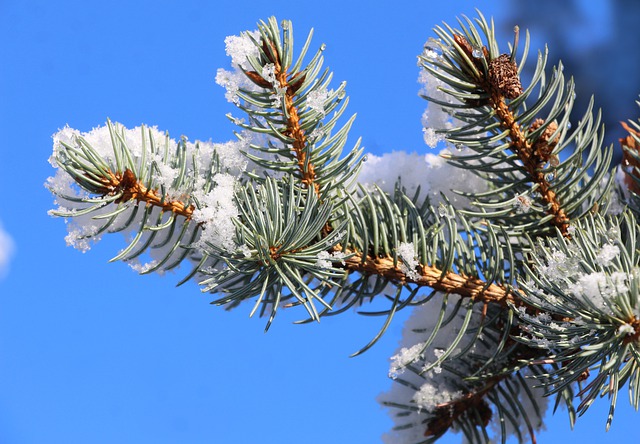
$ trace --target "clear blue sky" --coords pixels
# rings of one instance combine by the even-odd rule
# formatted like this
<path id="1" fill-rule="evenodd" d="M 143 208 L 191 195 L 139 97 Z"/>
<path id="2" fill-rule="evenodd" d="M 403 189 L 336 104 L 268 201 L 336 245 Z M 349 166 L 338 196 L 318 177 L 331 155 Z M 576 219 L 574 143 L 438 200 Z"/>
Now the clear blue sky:
<path id="1" fill-rule="evenodd" d="M 358 358 L 347 358 L 374 335 L 382 320 L 349 313 L 303 327 L 291 324 L 303 313 L 280 313 L 268 334 L 263 334 L 264 320 L 248 318 L 247 306 L 230 313 L 209 305 L 195 284 L 173 288 L 181 275 L 139 277 L 124 264 L 106 264 L 125 243 L 115 234 L 85 254 L 64 246 L 65 222 L 46 216 L 53 200 L 42 184 L 53 171 L 46 162 L 51 152 L 51 135 L 66 124 L 86 132 L 109 117 L 130 127 L 144 123 L 193 139 L 230 141 L 232 128 L 224 115 L 233 109 L 224 99 L 224 90 L 213 82 L 217 67 L 228 67 L 223 38 L 255 27 L 255 23 L 272 15 L 293 20 L 296 36 L 301 41 L 310 27 L 315 27 L 315 44 L 327 43 L 326 63 L 335 72 L 335 83 L 346 79 L 351 111 L 359 114 L 351 134 L 353 142 L 360 134 L 368 151 L 378 154 L 395 149 L 425 151 L 419 120 L 425 105 L 418 96 L 416 57 L 434 25 L 444 20 L 453 23 L 457 14 L 474 14 L 474 5 L 499 19 L 505 16 L 503 2 L 352 2 L 326 0 L 321 2 L 257 1 L 230 2 L 198 1 L 63 1 L 1 0 L 0 5 L 0 187 L 3 191 L 0 220 L 15 241 L 16 253 L 7 276 L 0 283 L 0 444 L 171 443 L 314 443 L 376 443 L 392 423 L 374 398 L 389 386 L 388 361 L 396 346 L 404 313 L 377 346 Z M 553 433 L 541 435 L 539 443 L 573 439 L 583 444 L 627 440 L 638 432 L 626 394 L 622 392 L 612 432 L 604 435 L 605 405 L 583 418 L 572 436 L 563 412 L 548 423 Z M 460 442 L 458 436 L 442 442 Z"/>

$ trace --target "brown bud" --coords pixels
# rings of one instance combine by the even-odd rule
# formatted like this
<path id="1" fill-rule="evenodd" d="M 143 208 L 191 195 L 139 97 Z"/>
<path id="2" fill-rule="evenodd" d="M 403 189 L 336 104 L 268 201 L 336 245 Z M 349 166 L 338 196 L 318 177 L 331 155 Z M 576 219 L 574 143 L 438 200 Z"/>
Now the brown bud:
<path id="1" fill-rule="evenodd" d="M 534 142 L 532 148 L 533 154 L 539 161 L 541 163 L 551 162 L 552 153 L 559 140 L 559 134 L 552 140 L 550 140 L 553 134 L 557 131 L 558 127 L 557 122 L 554 120 L 547 125 L 545 129 Z M 530 126 L 529 131 L 532 132 L 541 127 L 545 123 L 545 119 L 537 118 Z"/>
<path id="2" fill-rule="evenodd" d="M 288 83 L 289 89 L 290 91 L 291 89 L 291 94 L 296 94 L 304 82 L 306 78 L 306 72 L 303 71 L 298 73 L 290 79 Z"/>
<path id="3" fill-rule="evenodd" d="M 640 137 L 640 133 L 622 121 L 621 124 L 626 131 L 630 134 L 624 138 L 618 139 L 623 148 L 623 155 L 622 162 L 623 170 L 625 171 L 624 182 L 628 189 L 640 195 L 640 190 L 637 183 L 633 178 L 636 174 L 636 168 L 640 168 L 640 162 L 630 153 L 633 152 L 640 154 L 640 145 L 633 136 Z"/>
<path id="4" fill-rule="evenodd" d="M 518 75 L 516 62 L 511 61 L 510 56 L 506 54 L 503 54 L 498 57 L 490 61 L 489 65 L 488 78 L 490 83 L 500 94 L 509 99 L 514 99 L 520 96 L 523 92 L 522 86 Z"/>
<path id="5" fill-rule="evenodd" d="M 467 56 L 473 60 L 472 51 L 473 53 L 473 48 L 466 38 L 463 36 L 459 34 L 454 34 L 453 37 L 454 37 L 454 41 L 460 46 Z"/>
<path id="6" fill-rule="evenodd" d="M 257 72 L 253 71 L 245 71 L 245 75 L 254 83 L 258 86 L 262 87 L 263 88 L 270 88 L 272 87 L 271 83 L 261 77 Z"/>
<path id="7" fill-rule="evenodd" d="M 277 66 L 280 66 L 280 61 L 278 52 L 275 45 L 271 41 L 263 40 L 262 43 L 262 49 L 269 62 L 273 63 Z"/>
<path id="8" fill-rule="evenodd" d="M 121 189 L 125 190 L 129 189 L 133 187 L 137 184 L 137 179 L 133 171 L 128 168 L 127 167 L 122 175 L 122 178 L 118 186 Z"/>

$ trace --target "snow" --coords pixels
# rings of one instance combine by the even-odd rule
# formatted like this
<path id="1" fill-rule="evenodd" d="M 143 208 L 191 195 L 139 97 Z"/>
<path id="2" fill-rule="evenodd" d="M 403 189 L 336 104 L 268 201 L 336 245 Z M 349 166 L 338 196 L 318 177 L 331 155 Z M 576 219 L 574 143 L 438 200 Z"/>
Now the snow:
<path id="1" fill-rule="evenodd" d="M 249 57 L 259 57 L 259 48 L 253 43 L 252 38 L 257 41 L 260 41 L 260 35 L 259 31 L 255 30 L 253 31 L 245 31 L 239 35 L 227 36 L 224 41 L 226 54 L 231 57 L 233 66 L 240 66 L 245 69 L 250 69 L 251 67 L 247 59 Z"/>
<path id="2" fill-rule="evenodd" d="M 539 266 L 539 273 L 544 276 L 552 282 L 562 284 L 568 277 L 575 276 L 579 273 L 578 262 L 577 257 L 567 256 L 565 252 L 553 248 L 549 253 L 545 255 L 547 264 Z"/>
<path id="3" fill-rule="evenodd" d="M 464 310 L 459 310 L 455 315 L 452 311 L 460 296 L 449 294 L 445 317 L 454 316 L 448 324 L 442 325 L 435 339 L 425 351 L 425 344 L 437 322 L 445 295 L 440 292 L 426 303 L 415 308 L 403 327 L 403 331 L 398 350 L 391 359 L 389 375 L 392 379 L 402 379 L 418 389 L 416 390 L 402 383 L 393 383 L 389 391 L 380 395 L 377 400 L 383 404 L 389 403 L 409 406 L 406 410 L 401 410 L 402 414 L 395 414 L 395 409 L 390 412 L 397 428 L 411 423 L 413 425 L 405 429 L 392 431 L 383 437 L 383 442 L 414 442 L 412 437 L 420 436 L 424 439 L 424 421 L 429 419 L 429 415 L 437 404 L 450 401 L 461 395 L 460 387 L 465 383 L 453 373 L 437 367 L 423 374 L 419 374 L 424 368 L 441 356 L 458 333 L 464 318 Z M 489 355 L 489 350 L 477 341 L 470 351 L 482 355 Z M 460 342 L 454 353 L 458 352 L 468 344 L 469 335 Z M 476 324 L 480 316 L 474 316 L 471 324 Z M 465 372 L 469 369 L 458 369 Z"/>
<path id="4" fill-rule="evenodd" d="M 450 129 L 464 124 L 454 117 L 442 106 L 433 102 L 429 102 L 422 116 L 422 122 L 425 142 L 430 148 L 435 148 L 439 142 L 445 141 L 445 137 L 440 131 Z M 435 99 L 441 102 L 452 104 L 459 104 L 460 102 L 452 96 L 442 91 L 442 89 L 447 87 L 444 81 L 440 80 L 424 69 L 420 69 L 418 81 L 421 86 L 419 93 L 424 96 Z"/>
<path id="5" fill-rule="evenodd" d="M 596 261 L 603 266 L 607 266 L 611 265 L 612 261 L 620 254 L 619 246 L 607 243 L 602 246 L 596 257 Z"/>
<path id="6" fill-rule="evenodd" d="M 404 443 L 423 442 L 426 425 L 438 407 L 461 398 L 469 390 L 469 386 L 459 375 L 469 374 L 472 364 L 465 359 L 446 359 L 445 355 L 454 338 L 458 335 L 466 312 L 463 308 L 454 313 L 454 307 L 459 300 L 459 296 L 439 293 L 425 303 L 416 307 L 403 327 L 402 337 L 397 352 L 391 357 L 389 376 L 396 381 L 392 383 L 390 390 L 378 396 L 378 401 L 389 409 L 396 428 L 383 436 L 383 443 Z M 544 389 L 536 388 L 537 380 L 511 378 L 509 386 L 518 388 L 518 384 L 526 384 L 533 394 L 531 400 L 525 390 L 517 390 L 519 401 L 527 407 L 533 427 L 537 429 L 543 427 L 542 418 L 537 416 L 533 404 L 535 402 L 543 416 L 547 409 L 547 399 L 543 397 Z M 469 356 L 474 356 L 478 363 L 491 356 L 494 351 L 496 335 L 484 335 L 473 343 L 467 352 Z M 466 348 L 474 338 L 474 328 L 478 326 L 482 317 L 480 312 L 482 307 L 474 307 L 469 333 L 464 336 L 449 358 L 456 355 Z M 441 326 L 433 342 L 427 348 L 425 342 L 433 332 L 445 297 L 447 297 L 445 319 L 451 318 L 451 322 Z M 500 397 L 502 405 L 508 405 L 511 401 L 503 397 L 510 392 L 506 389 L 504 392 L 496 391 L 496 396 Z M 496 422 L 493 426 L 494 436 L 500 437 L 500 425 Z M 506 425 L 508 435 L 515 432 L 510 423 Z M 434 366 L 441 358 L 445 358 L 444 365 Z M 551 319 L 547 316 L 543 315 L 543 319 Z"/>
<path id="7" fill-rule="evenodd" d="M 345 263 L 344 258 L 345 260 L 346 254 L 340 251 L 336 251 L 331 253 L 327 251 L 320 251 L 317 255 L 316 267 L 320 268 L 329 269 L 333 268 L 333 263 L 338 262 L 344 265 Z"/>
<path id="8" fill-rule="evenodd" d="M 578 279 L 575 285 L 571 290 L 574 295 L 585 300 L 589 301 L 604 312 L 611 313 L 611 308 L 614 304 L 613 299 L 618 294 L 623 294 L 629 291 L 627 284 L 628 278 L 627 274 L 622 272 L 615 272 L 608 275 L 603 272 L 594 272 L 587 274 L 582 274 Z"/>
<path id="9" fill-rule="evenodd" d="M 193 213 L 192 218 L 195 222 L 203 224 L 203 232 L 197 245 L 206 250 L 206 243 L 231 251 L 237 247 L 235 240 L 235 226 L 232 220 L 239 215 L 239 210 L 235 202 L 234 194 L 239 182 L 237 178 L 226 173 L 219 173 L 213 176 L 213 181 L 216 185 L 213 190 L 205 192 L 196 190 L 193 194 L 199 204 L 197 209 Z"/>
<path id="10" fill-rule="evenodd" d="M 260 32 L 256 30 L 254 31 L 246 31 L 237 36 L 229 36 L 225 38 L 225 51 L 227 55 L 231 57 L 232 70 L 218 69 L 215 78 L 216 83 L 225 88 L 226 92 L 225 96 L 228 101 L 235 104 L 239 104 L 239 98 L 236 94 L 240 88 L 250 91 L 256 91 L 260 88 L 247 78 L 241 69 L 253 71 L 253 68 L 248 60 L 248 57 L 258 58 L 259 54 L 259 49 L 251 38 L 260 41 Z"/>
<path id="11" fill-rule="evenodd" d="M 329 98 L 329 94 L 325 87 L 324 88 L 311 91 L 306 95 L 306 107 L 314 111 L 319 114 L 318 118 L 322 119 L 325 115 L 324 103 Z"/>
<path id="12" fill-rule="evenodd" d="M 423 410 L 428 413 L 433 413 L 438 405 L 447 403 L 462 396 L 462 391 L 453 391 L 447 390 L 447 387 L 441 388 L 439 384 L 425 383 L 420 388 L 420 390 L 416 392 L 412 399 L 416 404 L 420 410 Z"/>
<path id="13" fill-rule="evenodd" d="M 633 326 L 627 323 L 624 323 L 618 328 L 617 333 L 618 336 L 627 336 L 634 335 L 636 332 Z"/>
<path id="14" fill-rule="evenodd" d="M 396 249 L 398 256 L 402 259 L 401 269 L 409 279 L 415 280 L 419 279 L 420 275 L 415 269 L 420 265 L 417 259 L 417 253 L 413 244 L 411 243 L 401 242 L 399 246 Z"/>
<path id="15" fill-rule="evenodd" d="M 395 379 L 400 375 L 404 373 L 406 366 L 418 360 L 423 354 L 424 345 L 422 342 L 415 344 L 408 348 L 406 347 L 401 348 L 395 355 L 390 358 L 391 362 L 389 372 L 389 378 Z"/>
<path id="16" fill-rule="evenodd" d="M 514 202 L 514 206 L 516 210 L 516 213 L 520 214 L 524 213 L 528 213 L 531 207 L 532 203 L 531 198 L 525 195 L 519 195 L 521 196 L 517 196 Z"/>
<path id="17" fill-rule="evenodd" d="M 406 190 L 406 194 L 412 197 L 420 186 L 420 195 L 424 199 L 427 195 L 431 200 L 431 204 L 436 206 L 443 201 L 441 193 L 445 195 L 451 204 L 459 208 L 469 207 L 471 203 L 469 199 L 454 192 L 473 193 L 485 191 L 487 187 L 487 182 L 469 170 L 460 169 L 448 163 L 444 157 L 452 153 L 447 149 L 442 149 L 438 155 L 431 153 L 423 154 L 395 151 L 378 156 L 371 154 L 367 154 L 367 162 L 363 163 L 358 180 L 365 188 L 373 189 L 373 183 L 387 193 L 393 195 L 396 182 L 401 178 L 401 184 Z"/>

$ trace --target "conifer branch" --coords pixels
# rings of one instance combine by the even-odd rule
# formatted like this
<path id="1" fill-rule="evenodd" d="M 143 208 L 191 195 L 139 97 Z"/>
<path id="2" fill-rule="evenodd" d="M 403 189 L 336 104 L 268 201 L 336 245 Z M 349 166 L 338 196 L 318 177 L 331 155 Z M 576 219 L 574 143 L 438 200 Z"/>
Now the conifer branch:
<path id="1" fill-rule="evenodd" d="M 477 83 L 481 91 L 485 91 L 488 96 L 488 104 L 494 110 L 502 128 L 507 131 L 511 149 L 518 155 L 531 182 L 538 185 L 538 192 L 549 207 L 547 212 L 554 217 L 549 221 L 565 236 L 569 236 L 567 230 L 570 224 L 570 220 L 558 197 L 547 180 L 543 167 L 551 158 L 552 152 L 557 141 L 557 137 L 553 140 L 548 139 L 557 131 L 557 123 L 551 122 L 547 125 L 544 133 L 534 143 L 526 137 L 524 128 L 519 124 L 508 102 L 518 98 L 523 92 L 517 66 L 514 60 L 515 45 L 511 56 L 504 54 L 492 59 L 485 45 L 481 48 L 481 57 L 464 36 L 455 33 L 454 39 L 468 59 L 472 61 L 477 70 Z M 538 119 L 529 131 L 534 131 L 545 123 L 543 119 Z M 483 65 L 484 58 L 489 63 L 488 71 Z M 514 41 L 518 41 L 519 28 L 515 28 L 516 37 Z"/>
<path id="2" fill-rule="evenodd" d="M 292 147 L 301 176 L 301 182 L 314 189 L 319 195 L 319 184 L 315 181 L 316 177 L 315 166 L 309 161 L 306 150 L 307 140 L 304 129 L 302 129 L 298 109 L 294 104 L 295 97 L 306 78 L 306 73 L 301 71 L 290 77 L 286 66 L 283 66 L 276 45 L 270 40 L 263 40 L 262 49 L 268 61 L 274 65 L 274 77 L 277 84 L 277 89 L 284 91 L 284 103 L 286 123 L 286 129 L 283 134 L 292 139 Z M 265 88 L 272 88 L 273 86 L 254 71 L 249 71 L 244 73 L 258 85 Z"/>

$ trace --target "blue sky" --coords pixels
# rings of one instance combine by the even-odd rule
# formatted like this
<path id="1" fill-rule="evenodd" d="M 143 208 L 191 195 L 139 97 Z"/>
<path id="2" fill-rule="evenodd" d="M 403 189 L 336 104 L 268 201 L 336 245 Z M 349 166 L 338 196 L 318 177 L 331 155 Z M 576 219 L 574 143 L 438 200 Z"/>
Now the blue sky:
<path id="1" fill-rule="evenodd" d="M 357 358 L 347 358 L 374 336 L 383 320 L 349 313 L 311 325 L 292 325 L 301 313 L 280 313 L 267 335 L 263 333 L 265 320 L 248 318 L 247 306 L 229 313 L 208 304 L 210 296 L 201 294 L 195 284 L 173 287 L 183 274 L 139 277 L 124 264 L 106 262 L 125 244 L 118 235 L 106 238 L 85 255 L 64 245 L 65 224 L 45 214 L 54 204 L 42 184 L 53 171 L 47 162 L 52 146 L 51 135 L 66 124 L 85 132 L 104 123 L 107 117 L 131 127 L 144 123 L 169 131 L 172 136 L 221 142 L 232 139 L 232 127 L 224 116 L 234 108 L 224 100 L 224 90 L 213 82 L 217 68 L 230 66 L 224 51 L 224 38 L 255 27 L 255 23 L 272 15 L 292 20 L 298 41 L 314 26 L 316 46 L 326 42 L 325 62 L 334 72 L 335 83 L 346 79 L 351 113 L 359 113 L 350 140 L 362 136 L 367 151 L 379 154 L 393 149 L 426 152 L 419 123 L 425 104 L 418 96 L 416 57 L 434 25 L 474 11 L 473 6 L 501 20 L 503 2 L 379 2 L 304 2 L 110 1 L 0 1 L 0 135 L 0 188 L 4 191 L 0 221 L 17 246 L 8 274 L 0 282 L 0 444 L 81 443 L 376 443 L 392 423 L 374 398 L 388 387 L 388 359 L 396 347 L 404 312 L 377 346 Z M 635 417 L 622 392 L 612 431 L 605 436 L 606 407 L 604 403 L 582 418 L 572 436 L 563 412 L 547 424 L 552 433 L 540 436 L 540 443 L 574 439 L 584 444 L 629 438 Z M 442 442 L 460 442 L 458 436 Z"/>

